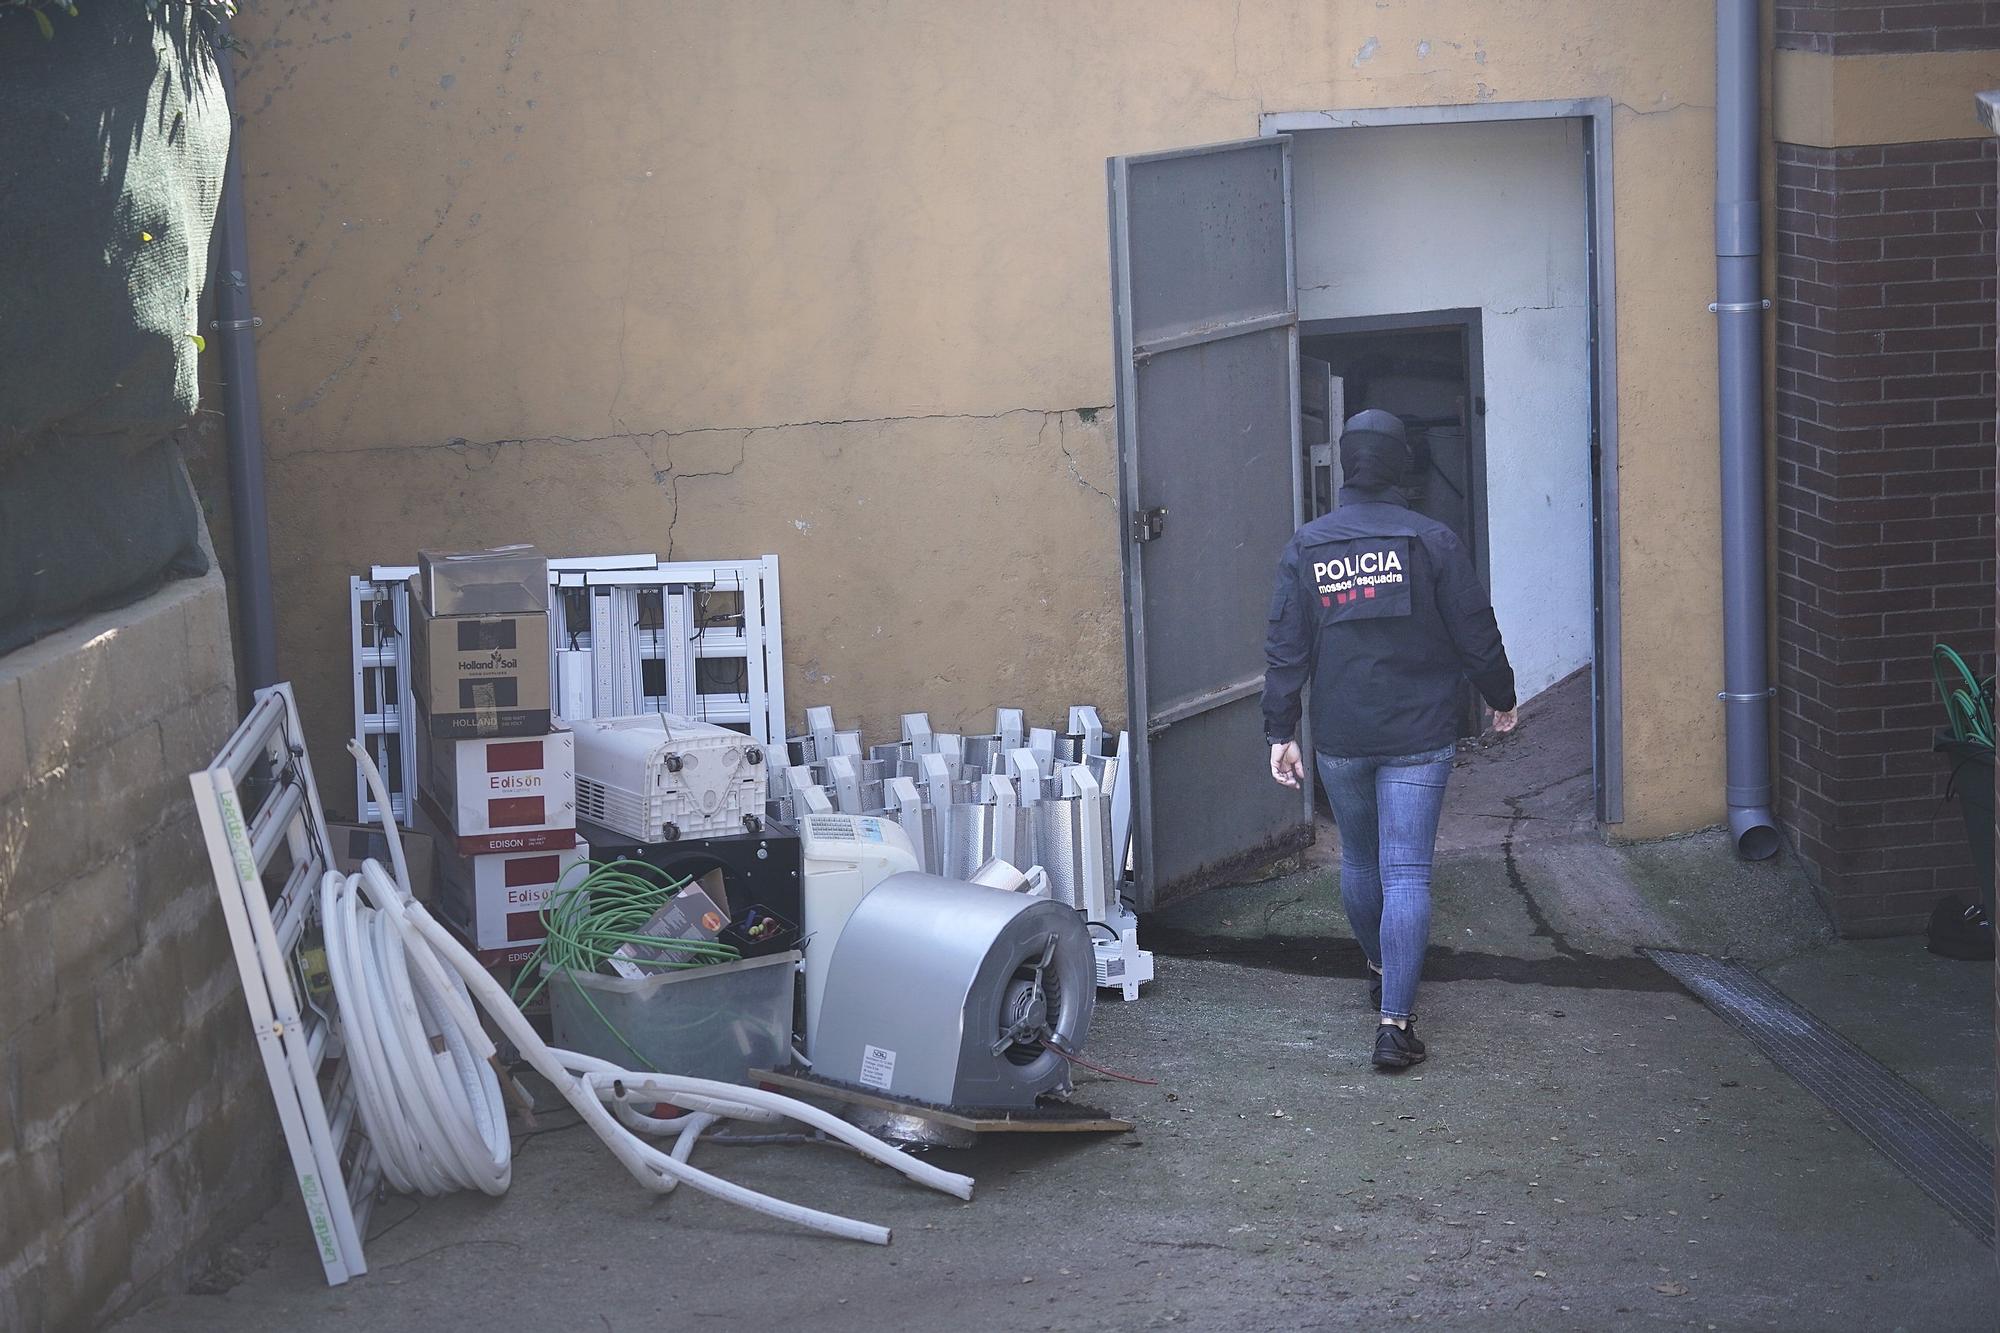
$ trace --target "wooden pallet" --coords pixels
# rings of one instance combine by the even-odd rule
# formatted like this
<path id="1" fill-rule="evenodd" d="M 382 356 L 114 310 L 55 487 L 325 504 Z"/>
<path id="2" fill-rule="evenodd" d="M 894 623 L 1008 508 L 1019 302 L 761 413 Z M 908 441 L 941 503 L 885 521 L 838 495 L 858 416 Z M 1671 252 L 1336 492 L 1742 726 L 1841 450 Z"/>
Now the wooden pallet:
<path id="1" fill-rule="evenodd" d="M 751 1070 L 748 1076 L 754 1081 L 769 1083 L 783 1090 L 922 1119 L 952 1129 L 975 1133 L 1120 1133 L 1134 1130 L 1135 1124 L 1089 1107 L 1043 1107 L 1027 1113 L 1002 1111 L 959 1111 L 930 1104 L 891 1098 L 799 1071 Z"/>

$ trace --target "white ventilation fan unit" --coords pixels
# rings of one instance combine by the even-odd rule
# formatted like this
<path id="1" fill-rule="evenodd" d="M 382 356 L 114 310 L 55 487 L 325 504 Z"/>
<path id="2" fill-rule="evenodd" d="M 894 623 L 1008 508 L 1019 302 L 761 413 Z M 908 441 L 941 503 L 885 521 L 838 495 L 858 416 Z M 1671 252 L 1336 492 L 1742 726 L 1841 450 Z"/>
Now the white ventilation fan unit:
<path id="1" fill-rule="evenodd" d="M 738 731 L 666 713 L 642 713 L 630 717 L 573 720 L 578 815 L 644 843 L 670 842 L 685 838 L 760 832 L 764 823 L 769 770 L 764 746 Z"/>
<path id="2" fill-rule="evenodd" d="M 812 1058 L 815 1075 L 904 1101 L 978 1111 L 1033 1109 L 1042 1095 L 1070 1091 L 1069 1059 L 1085 1045 L 1095 1001 L 1093 949 L 1083 919 L 1074 909 L 1043 897 L 911 871 L 888 876 L 865 895 L 846 920 L 827 968 Z"/>

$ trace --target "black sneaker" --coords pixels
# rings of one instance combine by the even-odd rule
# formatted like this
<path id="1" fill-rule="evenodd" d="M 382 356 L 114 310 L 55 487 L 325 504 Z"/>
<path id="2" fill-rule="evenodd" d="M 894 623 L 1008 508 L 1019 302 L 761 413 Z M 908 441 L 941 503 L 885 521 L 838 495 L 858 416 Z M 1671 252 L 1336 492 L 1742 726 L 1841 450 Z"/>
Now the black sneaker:
<path id="1" fill-rule="evenodd" d="M 1379 1024 L 1372 1059 L 1375 1068 L 1385 1070 L 1400 1070 L 1423 1061 L 1427 1054 L 1425 1045 L 1416 1035 L 1412 1026 L 1400 1027 L 1394 1024 Z"/>

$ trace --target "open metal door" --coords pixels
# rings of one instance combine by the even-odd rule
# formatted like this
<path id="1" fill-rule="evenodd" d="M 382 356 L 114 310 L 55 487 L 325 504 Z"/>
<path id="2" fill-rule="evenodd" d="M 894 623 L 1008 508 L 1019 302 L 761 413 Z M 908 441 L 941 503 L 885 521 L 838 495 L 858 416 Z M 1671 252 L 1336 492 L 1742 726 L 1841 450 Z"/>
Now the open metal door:
<path id="1" fill-rule="evenodd" d="M 1132 723 L 1135 886 L 1140 910 L 1231 878 L 1305 846 L 1312 840 L 1311 797 L 1270 781 L 1260 713 L 1266 616 L 1276 560 L 1301 519 L 1303 495 L 1289 140 L 1283 136 L 1109 160 L 1111 258 L 1129 706 Z"/>
<path id="2" fill-rule="evenodd" d="M 1303 355 L 1299 356 L 1301 444 L 1304 451 L 1306 472 L 1304 520 L 1309 521 L 1329 513 L 1336 507 L 1340 480 L 1338 440 L 1344 417 L 1344 385 L 1327 362 Z"/>

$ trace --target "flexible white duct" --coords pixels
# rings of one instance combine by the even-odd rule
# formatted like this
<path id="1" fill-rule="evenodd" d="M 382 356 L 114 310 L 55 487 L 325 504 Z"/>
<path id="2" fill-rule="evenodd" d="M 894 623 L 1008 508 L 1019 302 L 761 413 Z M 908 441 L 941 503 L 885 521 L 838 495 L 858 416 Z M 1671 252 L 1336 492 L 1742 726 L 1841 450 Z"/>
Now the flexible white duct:
<path id="1" fill-rule="evenodd" d="M 356 1089 L 360 1114 L 390 1184 L 403 1192 L 435 1195 L 458 1189 L 479 1189 L 494 1196 L 505 1191 L 512 1175 L 510 1144 L 500 1087 L 481 1031 L 477 1050 L 452 1011 L 469 1012 L 464 985 L 455 974 L 443 978 L 458 1004 L 448 1007 L 433 976 L 410 970 L 402 939 L 389 915 L 363 907 L 358 890 L 364 876 L 328 872 L 321 887 L 323 941 L 338 1002 L 344 1051 Z"/>

